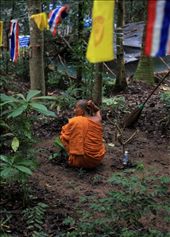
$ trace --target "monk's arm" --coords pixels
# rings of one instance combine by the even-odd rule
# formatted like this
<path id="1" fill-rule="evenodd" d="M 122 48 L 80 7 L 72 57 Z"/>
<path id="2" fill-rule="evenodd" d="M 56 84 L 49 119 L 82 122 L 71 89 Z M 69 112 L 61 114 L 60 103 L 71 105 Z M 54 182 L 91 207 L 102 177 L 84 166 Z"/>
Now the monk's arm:
<path id="1" fill-rule="evenodd" d="M 99 107 L 97 105 L 96 106 L 92 100 L 90 100 L 86 103 L 88 103 L 88 105 L 92 110 L 94 114 L 93 116 L 94 116 L 96 121 L 101 122 L 102 119 Z"/>

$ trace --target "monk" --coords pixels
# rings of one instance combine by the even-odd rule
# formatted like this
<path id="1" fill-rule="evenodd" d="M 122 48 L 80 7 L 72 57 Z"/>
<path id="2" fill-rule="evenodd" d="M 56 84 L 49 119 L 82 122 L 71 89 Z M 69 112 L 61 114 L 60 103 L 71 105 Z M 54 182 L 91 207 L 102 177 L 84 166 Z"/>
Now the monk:
<path id="1" fill-rule="evenodd" d="M 104 157 L 105 153 L 105 147 L 103 143 L 102 135 L 102 126 L 101 122 L 102 120 L 99 108 L 90 100 L 89 101 L 85 100 L 79 100 L 76 104 L 74 111 L 75 113 L 75 117 L 71 118 L 66 125 L 62 127 L 60 138 L 68 154 L 68 161 L 69 165 L 73 167 L 86 168 L 94 168 L 99 165 Z"/>

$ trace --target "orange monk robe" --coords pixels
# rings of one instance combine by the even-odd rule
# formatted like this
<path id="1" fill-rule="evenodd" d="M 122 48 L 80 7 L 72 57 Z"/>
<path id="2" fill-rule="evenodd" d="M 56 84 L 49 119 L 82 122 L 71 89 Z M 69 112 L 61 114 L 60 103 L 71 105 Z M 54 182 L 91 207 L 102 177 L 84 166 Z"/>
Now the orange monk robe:
<path id="1" fill-rule="evenodd" d="M 70 165 L 76 167 L 89 168 L 93 168 L 100 164 L 100 163 L 104 156 L 105 152 L 105 147 L 102 140 L 102 125 L 91 120 L 86 117 L 81 116 L 77 116 L 75 117 L 70 119 L 68 123 L 66 125 L 62 127 L 60 138 L 67 151 L 69 155 L 69 157 L 68 161 Z"/>

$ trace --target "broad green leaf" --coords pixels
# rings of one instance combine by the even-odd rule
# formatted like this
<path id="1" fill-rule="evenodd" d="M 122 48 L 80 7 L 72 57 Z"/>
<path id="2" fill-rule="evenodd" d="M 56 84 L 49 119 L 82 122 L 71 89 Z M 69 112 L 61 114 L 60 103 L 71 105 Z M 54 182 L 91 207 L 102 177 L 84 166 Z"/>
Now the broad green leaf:
<path id="1" fill-rule="evenodd" d="M 6 104 L 10 104 L 10 103 L 12 104 L 10 105 L 14 107 L 14 101 L 7 101 L 5 102 L 0 104 L 0 106 L 4 106 Z M 17 99 L 15 102 L 18 102 Z"/>
<path id="2" fill-rule="evenodd" d="M 42 104 L 34 102 L 33 101 L 30 105 L 38 112 L 43 114 L 47 116 L 57 117 L 55 116 L 57 115 L 53 112 L 49 110 L 48 110 L 46 106 Z"/>
<path id="3" fill-rule="evenodd" d="M 0 155 L 0 160 L 5 162 L 6 163 L 10 164 L 9 158 L 8 157 L 4 155 Z"/>
<path id="4" fill-rule="evenodd" d="M 44 111 L 40 110 L 37 109 L 37 113 L 38 112 L 47 116 L 56 117 L 56 114 L 53 112 L 49 110 L 46 111 L 42 110 Z"/>
<path id="5" fill-rule="evenodd" d="M 57 100 L 58 99 L 57 96 L 40 96 L 38 97 L 34 97 L 33 100 L 46 100 L 44 99 L 49 100 Z"/>
<path id="6" fill-rule="evenodd" d="M 25 101 L 26 100 L 23 94 L 19 93 L 20 94 L 15 95 L 21 98 Z"/>
<path id="7" fill-rule="evenodd" d="M 17 165 L 19 165 L 29 167 L 27 166 L 31 167 L 30 166 L 33 168 L 37 167 L 36 166 L 36 163 L 31 160 L 23 160 L 17 163 Z"/>
<path id="8" fill-rule="evenodd" d="M 31 140 L 32 140 L 32 134 L 31 130 L 24 129 L 23 133 L 24 133 L 25 136 Z"/>
<path id="9" fill-rule="evenodd" d="M 19 147 L 19 141 L 17 137 L 14 137 L 12 141 L 11 146 L 14 152 L 16 152 Z"/>
<path id="10" fill-rule="evenodd" d="M 9 117 L 7 118 L 14 117 L 12 118 L 16 117 L 21 114 L 27 109 L 28 105 L 28 103 L 27 105 L 26 103 L 22 105 L 15 110 L 7 116 Z"/>
<path id="11" fill-rule="evenodd" d="M 33 107 L 33 108 L 37 110 L 37 109 L 39 110 L 46 111 L 44 112 L 48 111 L 47 107 L 44 105 L 40 103 L 33 102 L 29 104 Z"/>
<path id="12" fill-rule="evenodd" d="M 32 175 L 32 171 L 28 168 L 24 166 L 19 165 L 15 165 L 15 168 L 24 173 L 29 174 L 27 175 Z"/>
<path id="13" fill-rule="evenodd" d="M 1 172 L 1 177 L 6 179 L 11 177 L 15 175 L 16 173 L 15 169 L 11 167 L 8 167 L 4 168 Z"/>
<path id="14" fill-rule="evenodd" d="M 30 90 L 27 95 L 26 98 L 27 101 L 30 101 L 31 98 L 41 93 L 41 91 L 37 90 Z"/>
<path id="15" fill-rule="evenodd" d="M 12 96 L 8 96 L 4 94 L 0 94 L 0 100 L 4 102 L 16 102 L 17 100 Z"/>

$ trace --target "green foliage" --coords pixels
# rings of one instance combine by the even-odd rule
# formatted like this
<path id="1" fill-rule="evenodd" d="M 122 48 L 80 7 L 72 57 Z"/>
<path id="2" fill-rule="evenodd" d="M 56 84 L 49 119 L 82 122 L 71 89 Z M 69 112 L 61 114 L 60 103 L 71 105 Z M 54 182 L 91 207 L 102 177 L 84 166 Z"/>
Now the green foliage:
<path id="1" fill-rule="evenodd" d="M 22 94 L 17 94 L 13 96 L 9 96 L 4 94 L 1 94 L 1 105 L 0 103 L 1 109 L 1 117 L 0 126 L 3 132 L 2 135 L 3 142 L 10 143 L 7 141 L 12 139 L 11 138 L 12 136 L 14 140 L 10 141 L 12 142 L 12 146 L 14 151 L 21 147 L 22 149 L 23 147 L 26 151 L 25 146 L 27 143 L 27 148 L 29 144 L 33 142 L 32 124 L 35 119 L 36 118 L 37 118 L 35 113 L 33 113 L 34 111 L 47 116 L 51 116 L 55 117 L 55 113 L 47 109 L 47 107 L 39 101 L 44 100 L 55 99 L 55 97 L 41 96 L 36 96 L 39 95 L 40 91 L 36 90 L 31 90 L 27 93 L 26 97 Z"/>
<path id="2" fill-rule="evenodd" d="M 30 90 L 25 98 L 23 94 L 17 94 L 13 96 L 8 96 L 4 94 L 1 94 L 1 102 L 2 100 L 1 106 L 8 105 L 9 113 L 7 110 L 8 115 L 7 118 L 14 118 L 24 113 L 29 112 L 29 110 L 34 110 L 45 115 L 55 117 L 55 113 L 51 111 L 48 110 L 46 106 L 41 103 L 37 102 L 36 97 L 34 97 L 41 93 L 37 90 Z M 38 100 L 42 98 L 38 97 Z M 44 97 L 43 97 L 44 100 L 46 98 Z"/>
<path id="3" fill-rule="evenodd" d="M 126 110 L 126 106 L 125 99 L 123 96 L 114 96 L 116 97 L 108 98 L 103 98 L 103 106 L 108 108 L 114 111 L 119 110 L 124 111 Z"/>
<path id="4" fill-rule="evenodd" d="M 103 76 L 103 95 L 106 96 L 110 95 L 112 93 L 115 83 L 115 79 L 117 78 L 114 78 L 114 79 L 107 76 L 107 78 L 105 75 L 105 79 Z"/>
<path id="5" fill-rule="evenodd" d="M 60 137 L 56 137 L 55 141 L 54 142 L 54 146 L 56 146 L 57 150 L 57 152 L 54 152 L 54 153 L 50 155 L 48 159 L 51 160 L 57 160 L 58 163 L 68 162 L 66 160 L 68 156 L 68 155 L 63 144 L 60 139 Z"/>
<path id="6" fill-rule="evenodd" d="M 167 108 L 170 108 L 170 92 L 169 91 L 161 93 L 160 97 L 162 102 L 164 102 Z"/>
<path id="7" fill-rule="evenodd" d="M 131 176 L 119 173 L 114 175 L 108 180 L 113 186 L 113 190 L 109 192 L 105 198 L 91 199 L 88 209 L 79 211 L 79 221 L 75 222 L 70 216 L 64 221 L 66 223 L 74 228 L 74 230 L 65 234 L 66 237 L 91 236 L 96 236 L 101 237 L 105 236 L 136 237 L 148 237 L 152 236 L 155 237 L 160 236 L 168 237 L 169 233 L 156 230 L 152 224 L 150 223 L 149 227 L 143 225 L 142 220 L 147 218 L 152 215 L 154 219 L 158 218 L 161 214 L 161 221 L 163 221 L 165 225 L 169 223 L 167 217 L 170 213 L 170 207 L 168 199 L 168 185 L 170 184 L 170 180 L 166 177 L 159 178 L 153 177 L 142 179 L 137 176 Z M 159 202 L 160 196 L 163 202 Z M 85 200 L 86 204 L 87 200 Z"/>
<path id="8" fill-rule="evenodd" d="M 5 209 L 1 209 L 1 213 L 0 226 L 0 236 L 3 237 L 12 237 L 4 232 L 7 232 L 9 229 L 9 222 L 12 217 L 12 215 L 8 213 L 9 212 Z M 3 216 L 2 214 L 3 212 Z"/>
<path id="9" fill-rule="evenodd" d="M 91 180 L 91 181 L 93 185 L 97 185 L 101 183 L 102 181 L 102 176 L 100 175 L 95 175 Z"/>
<path id="10" fill-rule="evenodd" d="M 34 142 L 33 128 L 32 126 L 34 121 L 38 118 L 37 113 L 50 116 L 55 116 L 54 112 L 48 110 L 46 106 L 39 101 L 42 101 L 52 99 L 54 100 L 55 98 L 47 96 L 39 96 L 40 91 L 36 90 L 30 90 L 25 97 L 23 94 L 18 94 L 11 96 L 1 94 L 1 116 L 0 127 L 2 135 L 1 138 L 1 144 L 2 154 L 0 157 L 0 163 L 1 179 L 6 182 L 16 182 L 21 185 L 24 192 L 24 199 L 26 199 L 27 191 L 27 187 L 26 183 L 28 178 L 37 167 L 37 163 L 35 159 L 36 148 L 32 146 Z"/>
<path id="11" fill-rule="evenodd" d="M 9 182 L 18 180 L 23 183 L 27 180 L 28 176 L 32 175 L 32 171 L 36 168 L 36 162 L 32 160 L 29 160 L 23 159 L 23 157 L 18 156 L 17 153 L 13 156 L 10 156 L 0 155 L 0 161 L 1 167 L 0 165 L 1 179 L 4 180 L 5 180 Z"/>
<path id="12" fill-rule="evenodd" d="M 43 231 L 44 218 L 46 210 L 48 206 L 47 204 L 39 202 L 35 207 L 25 209 L 23 212 L 24 218 L 27 224 L 27 229 L 30 231 L 28 232 L 33 234 L 31 235 L 34 237 L 47 237 L 46 233 L 44 232 Z"/>
<path id="13" fill-rule="evenodd" d="M 58 69 L 55 70 L 48 73 L 48 85 L 54 88 L 54 86 L 58 89 L 67 89 L 70 84 L 70 82 L 68 76 Z"/>
<path id="14" fill-rule="evenodd" d="M 125 7 L 126 11 L 125 16 L 126 23 L 142 21 L 144 21 L 146 14 L 146 9 L 147 9 L 146 5 L 147 1 L 143 0 L 145 1 L 139 1 L 125 0 Z M 140 13 L 142 12 L 143 14 Z"/>
<path id="15" fill-rule="evenodd" d="M 65 149 L 63 144 L 60 139 L 60 137 L 56 137 L 55 142 L 54 140 L 54 145 L 62 149 Z"/>
<path id="16" fill-rule="evenodd" d="M 58 107 L 57 108 L 57 110 L 60 111 L 60 109 L 66 109 L 73 108 L 77 100 L 76 97 L 78 93 L 81 89 L 76 88 L 73 84 L 73 86 L 70 86 L 66 91 L 62 92 L 62 94 L 58 96 L 57 97 L 57 101 L 53 103 L 52 108 Z"/>
<path id="17" fill-rule="evenodd" d="M 6 88 L 9 83 L 9 77 L 7 76 L 1 76 L 0 84 L 0 88 Z"/>

